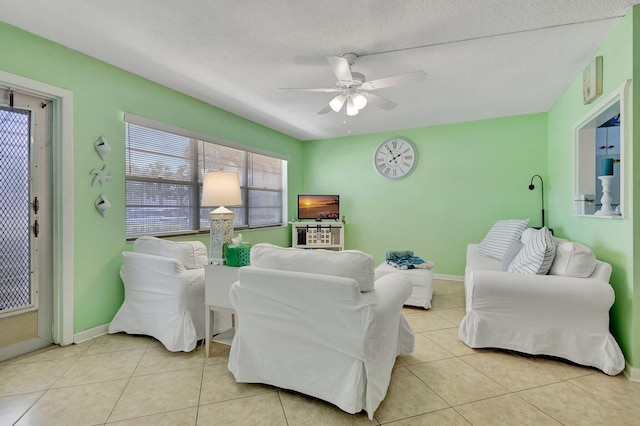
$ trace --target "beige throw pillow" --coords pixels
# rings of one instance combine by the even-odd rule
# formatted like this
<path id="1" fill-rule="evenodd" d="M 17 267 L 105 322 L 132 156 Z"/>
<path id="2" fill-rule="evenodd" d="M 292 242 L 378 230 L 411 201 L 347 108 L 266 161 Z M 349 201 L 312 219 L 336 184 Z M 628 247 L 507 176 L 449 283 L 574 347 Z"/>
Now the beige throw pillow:
<path id="1" fill-rule="evenodd" d="M 563 241 L 558 244 L 555 259 L 548 274 L 555 275 L 585 278 L 591 276 L 596 266 L 596 257 L 592 250 L 588 247 L 582 244 L 575 242 Z"/>

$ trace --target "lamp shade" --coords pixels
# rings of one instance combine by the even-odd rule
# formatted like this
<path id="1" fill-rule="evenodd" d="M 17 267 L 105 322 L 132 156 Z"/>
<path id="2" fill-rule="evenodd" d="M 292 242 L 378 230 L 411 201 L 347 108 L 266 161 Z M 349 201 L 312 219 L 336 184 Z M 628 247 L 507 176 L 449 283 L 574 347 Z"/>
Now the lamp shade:
<path id="1" fill-rule="evenodd" d="M 339 95 L 335 97 L 329 102 L 329 104 L 331 108 L 334 112 L 339 112 L 343 106 L 347 98 L 345 95 Z"/>
<path id="2" fill-rule="evenodd" d="M 347 116 L 354 116 L 358 114 L 359 110 L 354 103 L 351 97 L 349 97 L 347 101 L 346 112 Z"/>
<path id="3" fill-rule="evenodd" d="M 221 170 L 216 172 L 205 173 L 203 182 L 202 201 L 202 206 L 233 206 L 242 205 L 242 200 L 238 172 L 226 172 Z"/>
<path id="4" fill-rule="evenodd" d="M 361 94 L 360 93 L 356 93 L 353 97 L 353 102 L 354 104 L 358 110 L 362 110 L 367 104 L 367 98 Z"/>

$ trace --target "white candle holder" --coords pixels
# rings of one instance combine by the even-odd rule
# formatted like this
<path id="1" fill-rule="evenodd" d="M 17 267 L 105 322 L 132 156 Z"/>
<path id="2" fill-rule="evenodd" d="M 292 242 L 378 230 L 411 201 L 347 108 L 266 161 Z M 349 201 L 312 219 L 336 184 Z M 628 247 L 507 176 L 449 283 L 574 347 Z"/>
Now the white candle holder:
<path id="1" fill-rule="evenodd" d="M 602 188 L 601 209 L 594 213 L 595 216 L 615 216 L 616 214 L 611 205 L 612 198 L 611 195 L 611 183 L 614 177 L 613 175 L 608 175 L 604 176 L 598 176 L 598 178 L 601 182 Z"/>

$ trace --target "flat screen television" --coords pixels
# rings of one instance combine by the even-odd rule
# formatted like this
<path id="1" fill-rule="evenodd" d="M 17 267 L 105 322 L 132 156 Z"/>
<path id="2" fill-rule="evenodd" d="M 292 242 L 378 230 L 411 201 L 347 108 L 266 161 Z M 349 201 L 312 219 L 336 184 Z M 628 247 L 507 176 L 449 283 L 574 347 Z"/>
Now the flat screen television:
<path id="1" fill-rule="evenodd" d="M 298 220 L 315 220 L 319 221 L 325 219 L 330 220 L 328 219 L 338 220 L 340 216 L 339 205 L 339 195 L 320 195 L 298 194 Z"/>

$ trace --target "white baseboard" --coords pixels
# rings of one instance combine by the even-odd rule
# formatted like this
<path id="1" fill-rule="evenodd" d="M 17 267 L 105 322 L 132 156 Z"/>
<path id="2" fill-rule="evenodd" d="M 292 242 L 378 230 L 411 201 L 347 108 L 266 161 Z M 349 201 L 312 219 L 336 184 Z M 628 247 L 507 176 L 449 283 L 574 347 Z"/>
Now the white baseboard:
<path id="1" fill-rule="evenodd" d="M 433 277 L 435 279 L 446 280 L 450 281 L 463 282 L 465 277 L 461 276 L 443 274 L 434 274 Z"/>
<path id="2" fill-rule="evenodd" d="M 108 330 L 109 324 L 105 324 L 99 326 L 76 333 L 74 335 L 73 343 L 81 343 L 98 337 L 107 334 Z"/>
<path id="3" fill-rule="evenodd" d="M 638 368 L 633 367 L 627 363 L 626 363 L 624 372 L 623 373 L 630 381 L 635 382 L 640 382 L 640 369 Z"/>

